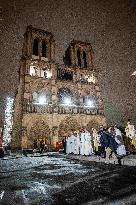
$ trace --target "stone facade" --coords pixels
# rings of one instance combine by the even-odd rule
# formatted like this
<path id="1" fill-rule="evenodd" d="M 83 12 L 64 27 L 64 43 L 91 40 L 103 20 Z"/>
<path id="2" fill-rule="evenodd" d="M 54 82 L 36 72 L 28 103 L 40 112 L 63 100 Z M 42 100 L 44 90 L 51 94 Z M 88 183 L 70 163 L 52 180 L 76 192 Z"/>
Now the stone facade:
<path id="1" fill-rule="evenodd" d="M 98 72 L 94 69 L 93 60 L 93 52 L 90 43 L 72 40 L 63 58 L 65 64 L 60 65 L 55 62 L 55 41 L 53 35 L 49 32 L 48 32 L 28 26 L 25 34 L 24 35 L 24 42 L 21 61 L 20 62 L 20 80 L 15 100 L 13 122 L 12 145 L 12 149 L 32 148 L 34 140 L 44 140 L 46 144 L 53 145 L 55 146 L 57 141 L 61 141 L 70 131 L 71 129 L 75 130 L 80 129 L 85 126 L 89 129 L 93 126 L 97 127 L 101 124 L 106 125 L 106 120 L 104 114 L 104 107 L 98 80 Z"/>

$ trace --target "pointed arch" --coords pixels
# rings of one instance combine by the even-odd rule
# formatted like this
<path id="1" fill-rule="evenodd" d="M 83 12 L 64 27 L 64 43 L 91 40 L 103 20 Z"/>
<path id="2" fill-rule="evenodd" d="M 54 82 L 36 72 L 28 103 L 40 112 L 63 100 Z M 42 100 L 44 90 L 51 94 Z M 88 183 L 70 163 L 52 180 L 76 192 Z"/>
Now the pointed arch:
<path id="1" fill-rule="evenodd" d="M 79 48 L 77 51 L 77 58 L 78 66 L 81 67 L 81 53 Z"/>
<path id="2" fill-rule="evenodd" d="M 41 141 L 39 140 L 44 140 L 45 144 L 49 144 L 50 142 L 49 143 L 50 135 L 50 129 L 47 123 L 43 120 L 39 119 L 40 120 L 35 121 L 35 124 L 34 122 L 30 130 L 29 137 L 28 135 L 29 141 L 30 139 L 33 143 L 34 140 Z"/>
<path id="3" fill-rule="evenodd" d="M 58 134 L 60 139 L 63 139 L 64 136 L 68 136 L 70 134 L 71 130 L 76 131 L 74 130 L 79 130 L 81 127 L 79 123 L 78 124 L 77 120 L 71 117 L 68 117 L 60 123 L 59 128 Z"/>

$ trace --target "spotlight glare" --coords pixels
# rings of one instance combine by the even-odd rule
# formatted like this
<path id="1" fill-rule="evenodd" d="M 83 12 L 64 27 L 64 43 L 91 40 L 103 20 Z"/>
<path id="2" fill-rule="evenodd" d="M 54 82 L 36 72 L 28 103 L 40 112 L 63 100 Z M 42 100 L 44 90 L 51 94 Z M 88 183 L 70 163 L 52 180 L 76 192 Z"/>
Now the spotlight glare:
<path id="1" fill-rule="evenodd" d="M 72 103 L 70 98 L 64 98 L 64 104 L 67 105 L 71 105 L 71 103 Z"/>
<path id="2" fill-rule="evenodd" d="M 39 104 L 42 104 L 40 105 L 45 104 L 46 104 L 46 97 L 44 96 L 40 96 L 38 100 Z"/>
<path id="3" fill-rule="evenodd" d="M 130 75 L 135 76 L 136 75 L 136 71 L 135 71 Z"/>
<path id="4" fill-rule="evenodd" d="M 92 100 L 87 100 L 86 105 L 86 106 L 94 108 L 95 106 L 94 101 Z"/>

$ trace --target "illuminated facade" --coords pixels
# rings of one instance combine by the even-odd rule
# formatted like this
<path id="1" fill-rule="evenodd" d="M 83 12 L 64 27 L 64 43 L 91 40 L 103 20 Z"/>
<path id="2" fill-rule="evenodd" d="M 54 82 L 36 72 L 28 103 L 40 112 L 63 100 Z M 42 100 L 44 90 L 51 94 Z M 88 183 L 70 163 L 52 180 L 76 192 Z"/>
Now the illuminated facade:
<path id="1" fill-rule="evenodd" d="M 67 49 L 63 58 L 64 64 L 60 65 L 55 62 L 55 41 L 52 33 L 48 32 L 28 26 L 25 34 L 24 35 L 24 42 L 22 56 L 20 63 L 20 80 L 14 106 L 13 128 L 12 141 L 12 149 L 29 148 L 33 148 L 34 140 L 44 140 L 46 144 L 55 145 L 57 141 L 61 141 L 71 130 L 78 130 L 85 126 L 89 129 L 94 126 L 98 126 L 101 124 L 105 125 L 106 123 L 104 112 L 103 99 L 102 101 L 100 88 L 98 82 L 98 72 L 94 69 L 93 62 L 93 54 L 91 45 L 89 43 L 73 40 Z"/>

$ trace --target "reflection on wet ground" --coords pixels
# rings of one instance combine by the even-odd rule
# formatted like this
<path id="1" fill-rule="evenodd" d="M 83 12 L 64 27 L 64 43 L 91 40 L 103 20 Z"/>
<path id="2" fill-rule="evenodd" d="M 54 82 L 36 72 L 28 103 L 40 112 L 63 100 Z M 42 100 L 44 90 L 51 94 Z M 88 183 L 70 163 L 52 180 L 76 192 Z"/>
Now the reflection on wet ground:
<path id="1" fill-rule="evenodd" d="M 61 155 L 56 153 L 57 154 L 50 154 L 45 156 L 29 157 L 24 157 L 16 159 L 0 160 L 0 164 L 1 168 L 0 173 L 0 204 L 7 205 L 63 205 L 72 204 L 70 205 L 87 204 L 131 204 L 130 202 L 134 202 L 133 204 L 136 204 L 135 194 L 136 192 L 136 174 L 135 167 L 121 167 L 117 165 L 108 165 L 100 163 L 90 162 L 84 162 L 72 159 L 67 158 L 65 155 Z"/>

